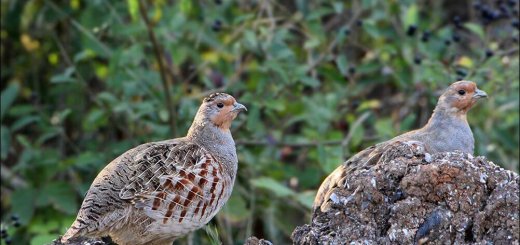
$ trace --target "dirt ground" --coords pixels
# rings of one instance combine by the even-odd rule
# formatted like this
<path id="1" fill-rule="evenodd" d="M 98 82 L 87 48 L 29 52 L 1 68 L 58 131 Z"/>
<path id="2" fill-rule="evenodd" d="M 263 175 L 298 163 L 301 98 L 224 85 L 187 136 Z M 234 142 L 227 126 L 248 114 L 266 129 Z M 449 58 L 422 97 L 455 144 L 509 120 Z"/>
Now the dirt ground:
<path id="1" fill-rule="evenodd" d="M 332 208 L 323 214 L 319 209 L 313 215 L 311 223 L 296 228 L 291 236 L 295 244 L 387 244 L 519 244 L 519 174 L 503 169 L 482 157 L 476 157 L 458 152 L 452 152 L 430 155 L 421 147 L 412 146 L 408 144 L 397 143 L 392 150 L 385 152 L 378 163 L 367 169 L 360 169 L 353 172 L 347 177 L 348 187 L 340 189 L 331 195 Z"/>

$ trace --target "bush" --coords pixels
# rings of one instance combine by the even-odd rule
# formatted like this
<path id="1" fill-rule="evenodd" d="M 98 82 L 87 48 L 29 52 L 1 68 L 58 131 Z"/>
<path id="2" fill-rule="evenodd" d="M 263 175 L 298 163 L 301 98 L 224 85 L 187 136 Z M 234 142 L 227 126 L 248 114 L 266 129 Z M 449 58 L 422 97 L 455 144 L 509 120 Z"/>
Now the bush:
<path id="1" fill-rule="evenodd" d="M 240 244 L 250 235 L 266 238 L 277 244 L 287 244 L 293 228 L 307 220 L 315 192 L 323 178 L 345 159 L 363 148 L 424 124 L 430 115 L 440 91 L 455 80 L 465 79 L 474 81 L 491 96 L 471 111 L 468 117 L 476 139 L 476 155 L 483 155 L 506 168 L 519 171 L 519 110 L 518 1 L 502 1 L 486 3 L 466 1 L 291 1 L 142 1 L 141 13 L 138 0 L 116 1 L 30 1 L 2 1 L 1 6 L 1 89 L 2 228 L 15 243 L 43 244 L 61 235 L 73 221 L 84 194 L 97 173 L 111 160 L 128 149 L 141 143 L 181 136 L 185 134 L 202 98 L 213 91 L 227 91 L 248 107 L 250 112 L 239 118 L 233 128 L 240 161 L 237 183 L 230 201 L 214 220 L 223 244 Z M 197 244 L 205 244 L 210 240 L 203 230 L 190 238 Z M 13 226 L 12 215 L 17 215 L 18 228 Z"/>

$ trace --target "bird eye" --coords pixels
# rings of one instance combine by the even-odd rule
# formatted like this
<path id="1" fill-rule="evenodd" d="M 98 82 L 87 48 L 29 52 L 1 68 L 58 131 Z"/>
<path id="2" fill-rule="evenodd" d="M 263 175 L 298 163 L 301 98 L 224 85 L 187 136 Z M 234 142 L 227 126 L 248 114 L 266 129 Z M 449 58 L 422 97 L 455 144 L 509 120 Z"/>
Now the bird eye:
<path id="1" fill-rule="evenodd" d="M 222 103 L 217 103 L 217 107 L 222 108 L 224 107 L 224 104 Z"/>
<path id="2" fill-rule="evenodd" d="M 459 90 L 458 93 L 460 95 L 464 95 L 466 92 L 463 90 Z"/>

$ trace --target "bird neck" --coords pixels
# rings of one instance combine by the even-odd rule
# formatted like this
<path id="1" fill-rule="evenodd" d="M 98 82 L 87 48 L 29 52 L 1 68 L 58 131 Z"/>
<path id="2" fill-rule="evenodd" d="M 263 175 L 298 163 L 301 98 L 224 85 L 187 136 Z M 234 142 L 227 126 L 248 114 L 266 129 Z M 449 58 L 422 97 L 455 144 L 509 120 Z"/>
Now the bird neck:
<path id="1" fill-rule="evenodd" d="M 188 131 L 187 137 L 192 139 L 198 142 L 206 142 L 206 140 L 221 141 L 227 141 L 225 142 L 233 141 L 230 130 L 228 129 L 222 129 L 216 126 L 212 123 L 208 121 L 194 121 Z"/>
<path id="2" fill-rule="evenodd" d="M 467 121 L 467 115 L 466 111 L 461 111 L 454 108 L 449 108 L 437 106 L 434 110 L 432 115 L 425 127 L 440 128 L 444 128 L 444 125 L 452 125 L 467 126 L 469 129 L 469 125 Z"/>
<path id="3" fill-rule="evenodd" d="M 213 123 L 208 120 L 196 120 L 200 118 L 196 118 L 190 128 L 186 137 L 193 142 L 201 146 L 209 152 L 219 161 L 224 164 L 234 179 L 237 169 L 237 163 L 238 161 L 236 153 L 235 143 L 231 134 L 230 130 L 224 130 L 215 126 Z"/>

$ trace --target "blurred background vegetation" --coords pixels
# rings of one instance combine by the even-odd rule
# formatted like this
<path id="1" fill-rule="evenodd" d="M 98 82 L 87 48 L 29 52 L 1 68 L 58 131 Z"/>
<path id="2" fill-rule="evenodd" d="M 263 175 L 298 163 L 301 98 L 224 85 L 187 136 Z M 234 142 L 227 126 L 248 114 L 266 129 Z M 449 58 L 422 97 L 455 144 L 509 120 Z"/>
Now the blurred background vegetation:
<path id="1" fill-rule="evenodd" d="M 224 91 L 233 95 L 250 109 L 232 126 L 239 157 L 239 172 L 233 195 L 225 207 L 212 222 L 223 244 L 240 244 L 251 235 L 268 239 L 277 244 L 288 244 L 293 227 L 308 221 L 315 192 L 323 178 L 349 156 L 368 146 L 424 124 L 430 115 L 441 90 L 458 79 L 473 80 L 491 96 L 470 111 L 469 118 L 476 140 L 476 155 L 483 155 L 502 167 L 518 172 L 519 160 L 519 87 L 518 0 L 501 1 L 397 0 L 306 1 L 156 0 L 105 1 L 101 0 L 1 0 L 1 192 L 2 244 L 45 244 L 62 234 L 73 221 L 86 191 L 96 175 L 108 162 L 128 149 L 142 143 L 184 136 L 203 97 L 214 91 Z M 179 243 L 208 244 L 209 238 L 203 229 Z"/>

